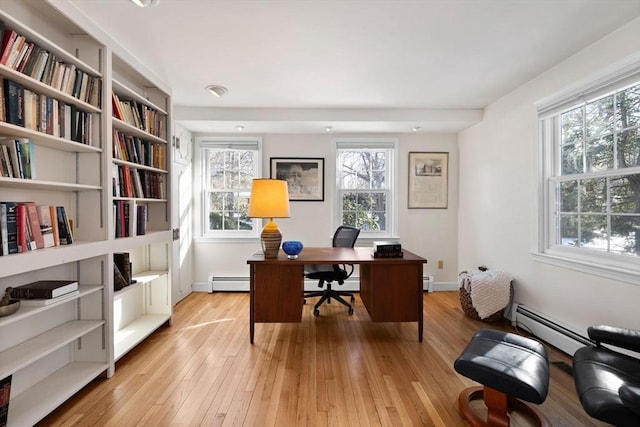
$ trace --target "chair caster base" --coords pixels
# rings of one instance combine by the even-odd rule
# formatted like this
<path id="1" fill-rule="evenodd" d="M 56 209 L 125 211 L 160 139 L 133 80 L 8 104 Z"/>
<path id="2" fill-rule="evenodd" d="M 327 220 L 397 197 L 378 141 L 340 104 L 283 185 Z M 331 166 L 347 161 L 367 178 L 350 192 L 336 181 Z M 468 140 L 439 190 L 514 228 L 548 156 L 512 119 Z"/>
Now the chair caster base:
<path id="1" fill-rule="evenodd" d="M 314 309 L 313 314 L 316 318 L 317 317 L 321 314 L 320 313 L 318 309 Z"/>

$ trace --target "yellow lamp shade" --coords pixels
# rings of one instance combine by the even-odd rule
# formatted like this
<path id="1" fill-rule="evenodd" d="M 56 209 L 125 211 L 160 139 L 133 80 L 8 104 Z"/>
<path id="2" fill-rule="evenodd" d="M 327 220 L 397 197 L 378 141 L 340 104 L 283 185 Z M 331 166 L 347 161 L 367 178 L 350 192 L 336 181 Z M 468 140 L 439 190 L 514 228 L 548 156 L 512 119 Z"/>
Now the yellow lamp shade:
<path id="1" fill-rule="evenodd" d="M 286 218 L 290 217 L 288 189 L 286 181 L 273 179 L 253 179 L 248 211 L 249 218 Z"/>

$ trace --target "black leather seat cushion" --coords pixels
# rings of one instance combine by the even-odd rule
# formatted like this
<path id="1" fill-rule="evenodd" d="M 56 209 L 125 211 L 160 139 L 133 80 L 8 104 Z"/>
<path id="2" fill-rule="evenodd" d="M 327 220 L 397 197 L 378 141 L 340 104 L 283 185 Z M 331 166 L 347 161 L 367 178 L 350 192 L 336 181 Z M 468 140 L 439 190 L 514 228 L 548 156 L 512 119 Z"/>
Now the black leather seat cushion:
<path id="1" fill-rule="evenodd" d="M 548 358 L 546 350 L 540 343 L 534 340 L 514 334 L 496 330 L 482 329 L 475 334 L 461 355 L 454 363 L 455 370 L 461 374 L 482 384 L 514 397 L 533 403 L 540 404 L 545 400 L 548 392 L 549 376 Z"/>
<path id="2" fill-rule="evenodd" d="M 586 412 L 593 417 L 618 426 L 640 426 L 640 408 L 633 408 L 638 411 L 633 411 L 629 406 L 625 406 L 619 394 L 619 388 L 631 387 L 621 394 L 626 396 L 632 388 L 640 383 L 640 360 L 602 347 L 585 347 L 578 350 L 574 355 L 573 361 L 574 377 L 577 393 Z"/>

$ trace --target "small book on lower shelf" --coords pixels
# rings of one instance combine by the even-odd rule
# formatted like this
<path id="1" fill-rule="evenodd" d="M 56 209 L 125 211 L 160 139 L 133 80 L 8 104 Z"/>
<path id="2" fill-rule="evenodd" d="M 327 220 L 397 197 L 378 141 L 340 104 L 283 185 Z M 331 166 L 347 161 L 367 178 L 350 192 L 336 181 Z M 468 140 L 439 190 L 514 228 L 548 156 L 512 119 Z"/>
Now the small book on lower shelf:
<path id="1" fill-rule="evenodd" d="M 42 280 L 15 287 L 11 290 L 11 295 L 13 298 L 24 299 L 49 299 L 59 297 L 74 291 L 78 290 L 78 282 L 73 280 Z"/>
<path id="2" fill-rule="evenodd" d="M 10 393 L 11 387 L 12 375 L 8 375 L 10 376 L 0 379 L 0 426 L 4 426 L 7 425 L 8 419 L 8 411 L 10 399 Z"/>
<path id="3" fill-rule="evenodd" d="M 74 291 L 70 292 L 57 297 L 46 299 L 21 299 L 21 306 L 37 307 L 41 306 L 45 306 L 71 299 L 74 299 L 75 296 L 79 295 L 79 289 Z"/>

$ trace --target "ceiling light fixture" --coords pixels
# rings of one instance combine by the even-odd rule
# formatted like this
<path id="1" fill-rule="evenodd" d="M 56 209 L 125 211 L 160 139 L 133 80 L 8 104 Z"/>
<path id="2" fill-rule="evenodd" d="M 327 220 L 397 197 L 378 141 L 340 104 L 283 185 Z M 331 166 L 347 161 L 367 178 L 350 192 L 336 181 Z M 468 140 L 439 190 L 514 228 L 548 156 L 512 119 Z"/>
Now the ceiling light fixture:
<path id="1" fill-rule="evenodd" d="M 237 131 L 242 131 L 244 130 L 244 126 L 242 125 L 237 125 L 236 128 Z"/>
<path id="2" fill-rule="evenodd" d="M 416 126 L 412 128 L 413 132 L 418 132 L 416 131 L 420 130 L 421 127 L 420 126 Z"/>
<path id="3" fill-rule="evenodd" d="M 129 0 L 133 3 L 138 6 L 142 8 L 148 7 L 155 6 L 159 3 L 160 0 Z"/>
<path id="4" fill-rule="evenodd" d="M 206 90 L 212 94 L 217 97 L 221 97 L 225 95 L 228 91 L 228 89 L 222 86 L 216 85 L 209 85 L 205 87 Z"/>
<path id="5" fill-rule="evenodd" d="M 333 127 L 331 126 L 326 126 L 325 129 L 326 132 L 331 132 L 333 129 Z"/>

